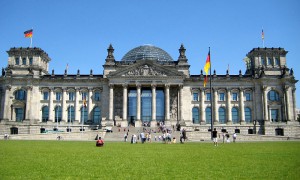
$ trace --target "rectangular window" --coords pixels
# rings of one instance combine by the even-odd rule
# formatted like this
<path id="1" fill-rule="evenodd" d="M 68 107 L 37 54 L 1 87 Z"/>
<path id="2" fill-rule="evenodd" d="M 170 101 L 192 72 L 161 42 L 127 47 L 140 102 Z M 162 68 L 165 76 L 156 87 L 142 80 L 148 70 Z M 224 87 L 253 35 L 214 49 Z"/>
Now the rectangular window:
<path id="1" fill-rule="evenodd" d="M 26 65 L 26 58 L 23 58 L 22 61 L 22 65 Z"/>
<path id="2" fill-rule="evenodd" d="M 275 58 L 275 65 L 277 66 L 281 65 L 280 64 L 279 58 Z"/>
<path id="3" fill-rule="evenodd" d="M 95 92 L 94 95 L 94 100 L 96 101 L 100 101 L 100 92 Z"/>
<path id="4" fill-rule="evenodd" d="M 15 58 L 15 64 L 18 65 L 20 64 L 20 59 L 19 58 Z"/>
<path id="5" fill-rule="evenodd" d="M 88 98 L 87 92 L 82 92 L 82 100 L 85 100 L 83 99 L 87 100 Z"/>
<path id="6" fill-rule="evenodd" d="M 225 101 L 225 94 L 224 93 L 220 93 L 219 96 L 219 101 Z"/>
<path id="7" fill-rule="evenodd" d="M 264 66 L 265 64 L 265 58 L 263 57 L 261 57 L 261 65 Z"/>
<path id="8" fill-rule="evenodd" d="M 267 59 L 268 65 L 272 65 L 273 63 L 272 62 L 272 58 L 270 57 L 268 57 L 268 61 Z"/>
<path id="9" fill-rule="evenodd" d="M 30 58 L 29 61 L 29 65 L 33 65 L 33 58 Z"/>
<path id="10" fill-rule="evenodd" d="M 206 101 L 210 101 L 211 99 L 211 93 L 206 93 Z"/>
<path id="11" fill-rule="evenodd" d="M 245 93 L 245 100 L 247 101 L 251 101 L 251 94 L 249 93 Z"/>
<path id="12" fill-rule="evenodd" d="M 237 101 L 238 99 L 238 94 L 236 93 L 232 93 L 232 101 Z"/>
<path id="13" fill-rule="evenodd" d="M 56 99 L 57 101 L 61 100 L 61 92 L 56 92 Z"/>
<path id="14" fill-rule="evenodd" d="M 69 92 L 69 99 L 70 101 L 74 101 L 75 99 L 75 93 L 73 92 Z"/>
<path id="15" fill-rule="evenodd" d="M 198 93 L 193 93 L 193 101 L 198 101 Z"/>
<path id="16" fill-rule="evenodd" d="M 43 100 L 48 100 L 49 94 L 49 92 L 43 92 Z"/>

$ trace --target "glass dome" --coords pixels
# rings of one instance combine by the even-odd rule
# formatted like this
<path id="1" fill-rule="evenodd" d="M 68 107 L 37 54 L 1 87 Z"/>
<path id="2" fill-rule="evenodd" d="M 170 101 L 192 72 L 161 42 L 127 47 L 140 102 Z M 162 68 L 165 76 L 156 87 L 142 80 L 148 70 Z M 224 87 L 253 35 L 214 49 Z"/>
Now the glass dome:
<path id="1" fill-rule="evenodd" d="M 172 57 L 166 52 L 160 48 L 156 47 L 152 45 L 143 45 L 133 49 L 126 53 L 122 59 L 122 61 L 128 61 L 126 62 L 141 60 L 155 60 L 162 61 L 166 62 L 173 61 Z"/>

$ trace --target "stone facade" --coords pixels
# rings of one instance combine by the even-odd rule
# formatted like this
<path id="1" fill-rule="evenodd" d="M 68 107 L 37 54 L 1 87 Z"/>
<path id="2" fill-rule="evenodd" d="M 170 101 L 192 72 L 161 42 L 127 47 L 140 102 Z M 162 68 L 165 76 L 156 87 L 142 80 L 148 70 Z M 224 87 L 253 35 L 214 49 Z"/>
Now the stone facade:
<path id="1" fill-rule="evenodd" d="M 149 45 L 141 46 L 132 50 L 119 61 L 115 61 L 113 48 L 111 44 L 107 50 L 108 54 L 105 61 L 103 75 L 94 75 L 91 69 L 90 74 L 81 75 L 79 69 L 77 74 L 70 74 L 66 71 L 62 74 L 49 73 L 48 68 L 51 59 L 41 48 L 11 48 L 8 52 L 8 66 L 3 70 L 0 79 L 0 133 L 23 134 L 39 133 L 57 128 L 63 131 L 77 131 L 98 129 L 109 126 L 119 126 L 124 127 L 131 126 L 140 127 L 144 125 L 155 127 L 162 123 L 168 126 L 178 127 L 179 125 L 191 131 L 195 130 L 205 132 L 211 128 L 211 120 L 213 120 L 213 125 L 224 130 L 233 129 L 237 132 L 244 134 L 284 135 L 296 136 L 299 131 L 299 124 L 297 120 L 295 86 L 297 82 L 294 77 L 293 70 L 286 66 L 286 51 L 282 48 L 255 48 L 249 52 L 244 60 L 246 64 L 246 70 L 244 74 L 230 75 L 228 71 L 226 75 L 217 75 L 215 71 L 212 77 L 212 87 L 203 87 L 204 76 L 202 72 L 197 75 L 191 75 L 189 71 L 190 66 L 187 59 L 184 46 L 180 47 L 178 60 L 174 61 L 166 52 L 159 48 Z"/>

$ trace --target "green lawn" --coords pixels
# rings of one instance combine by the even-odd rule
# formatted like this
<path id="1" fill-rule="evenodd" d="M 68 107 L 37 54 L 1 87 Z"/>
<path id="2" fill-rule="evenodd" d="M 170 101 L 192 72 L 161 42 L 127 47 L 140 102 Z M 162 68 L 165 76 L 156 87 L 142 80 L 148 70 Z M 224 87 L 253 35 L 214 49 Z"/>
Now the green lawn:
<path id="1" fill-rule="evenodd" d="M 210 143 L 160 144 L 162 143 L 133 144 L 121 142 L 106 142 L 104 148 L 95 147 L 95 142 L 53 141 L 16 141 L 10 140 L 8 141 L 0 140 L 0 179 L 107 179 L 217 179 L 300 179 L 300 142 L 265 142 L 220 144 L 217 148 Z"/>

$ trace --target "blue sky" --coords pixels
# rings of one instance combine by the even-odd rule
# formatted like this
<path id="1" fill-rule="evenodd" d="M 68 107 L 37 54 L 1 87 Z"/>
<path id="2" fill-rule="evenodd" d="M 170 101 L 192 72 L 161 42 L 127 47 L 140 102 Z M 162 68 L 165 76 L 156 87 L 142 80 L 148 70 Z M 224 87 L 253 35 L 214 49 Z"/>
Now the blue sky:
<path id="1" fill-rule="evenodd" d="M 82 74 L 88 74 L 91 68 L 95 74 L 102 74 L 108 46 L 112 44 L 115 50 L 114 56 L 118 61 L 132 48 L 145 44 L 151 44 L 166 50 L 176 61 L 179 55 L 178 50 L 182 42 L 186 49 L 186 54 L 189 61 L 191 74 L 198 74 L 203 69 L 209 46 L 211 47 L 212 69 L 216 70 L 217 74 L 225 74 L 229 63 L 230 69 L 230 74 L 238 74 L 238 70 L 246 71 L 243 59 L 248 52 L 253 48 L 262 46 L 261 31 L 263 26 L 265 34 L 265 47 L 282 47 L 289 52 L 287 56 L 287 66 L 294 69 L 296 79 L 300 78 L 298 57 L 300 52 L 300 1 L 296 0 L 252 0 L 248 1 L 236 0 L 212 0 L 208 1 L 196 0 L 113 0 L 107 1 L 90 0 L 0 0 L 0 24 L 1 28 L 0 39 L 0 67 L 7 67 L 7 51 L 12 47 L 29 47 L 30 39 L 24 38 L 23 32 L 33 27 L 33 46 L 41 48 L 48 53 L 51 59 L 49 73 L 53 68 L 56 74 L 63 74 L 67 63 L 69 64 L 69 74 L 75 74 L 79 68 Z M 300 108 L 300 87 L 297 83 L 297 103 Z"/>

